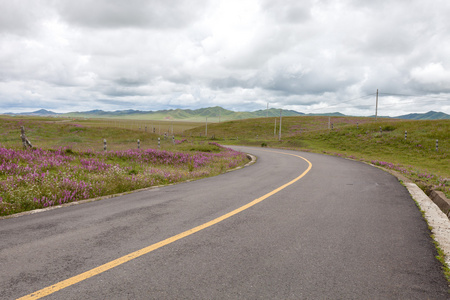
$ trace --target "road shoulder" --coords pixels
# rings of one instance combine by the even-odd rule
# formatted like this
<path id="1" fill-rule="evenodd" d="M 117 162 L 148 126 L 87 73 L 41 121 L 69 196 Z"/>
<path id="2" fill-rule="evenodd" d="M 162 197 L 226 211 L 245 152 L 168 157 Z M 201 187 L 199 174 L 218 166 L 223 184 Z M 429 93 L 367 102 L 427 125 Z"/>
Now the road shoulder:
<path id="1" fill-rule="evenodd" d="M 414 183 L 402 175 L 392 170 L 389 170 L 378 166 L 372 165 L 373 166 L 381 169 L 395 176 L 406 187 L 412 198 L 416 203 L 420 210 L 421 210 L 426 221 L 429 226 L 433 236 L 432 237 L 444 254 L 444 260 L 447 268 L 450 268 L 450 220 L 447 216 L 429 196 L 420 188 Z M 450 279 L 449 282 L 450 287 Z"/>
<path id="2" fill-rule="evenodd" d="M 434 239 L 445 254 L 445 262 L 450 266 L 450 221 L 447 217 L 433 201 L 414 183 L 404 183 L 409 192 L 420 208 L 423 212 L 428 224 L 432 229 L 431 229 Z"/>

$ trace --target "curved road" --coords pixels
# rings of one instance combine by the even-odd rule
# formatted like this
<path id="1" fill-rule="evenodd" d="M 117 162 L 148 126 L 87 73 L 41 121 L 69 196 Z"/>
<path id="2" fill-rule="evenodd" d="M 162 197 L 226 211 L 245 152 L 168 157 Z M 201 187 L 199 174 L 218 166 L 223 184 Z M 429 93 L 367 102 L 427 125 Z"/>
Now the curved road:
<path id="1" fill-rule="evenodd" d="M 369 165 L 324 155 L 257 148 L 233 147 L 257 155 L 258 161 L 252 166 L 211 178 L 144 191 L 109 199 L 47 211 L 20 217 L 0 220 L 0 299 L 31 298 L 47 295 L 46 299 L 421 299 L 448 299 L 447 285 L 427 226 L 410 195 L 395 177 Z"/>

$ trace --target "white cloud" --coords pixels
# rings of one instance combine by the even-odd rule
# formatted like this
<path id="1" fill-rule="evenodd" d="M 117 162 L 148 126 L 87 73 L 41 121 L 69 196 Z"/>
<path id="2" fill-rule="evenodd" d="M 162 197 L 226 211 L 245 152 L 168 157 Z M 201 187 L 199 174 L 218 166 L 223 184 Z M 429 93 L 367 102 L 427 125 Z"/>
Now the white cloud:
<path id="1" fill-rule="evenodd" d="M 425 90 L 431 92 L 450 92 L 450 69 L 446 68 L 440 63 L 430 63 L 422 67 L 416 67 L 411 70 L 411 79 L 421 86 Z"/>
<path id="2" fill-rule="evenodd" d="M 161 109 L 178 107 L 193 108 L 220 105 L 230 109 L 245 110 L 263 109 L 269 101 L 272 107 L 294 108 L 302 112 L 339 111 L 350 114 L 373 115 L 373 101 L 362 97 L 377 91 L 411 96 L 389 96 L 385 114 L 396 115 L 401 110 L 405 112 L 424 111 L 423 97 L 427 96 L 427 108 L 450 113 L 448 105 L 443 105 L 450 94 L 449 78 L 450 53 L 450 2 L 442 0 L 426 2 L 420 0 L 363 2 L 350 0 L 290 1 L 275 2 L 266 0 L 193 1 L 139 0 L 126 1 L 106 0 L 96 1 L 43 0 L 31 2 L 5 1 L 0 3 L 4 17 L 0 19 L 0 109 L 4 111 L 23 111 L 44 108 L 59 111 L 98 109 Z"/>

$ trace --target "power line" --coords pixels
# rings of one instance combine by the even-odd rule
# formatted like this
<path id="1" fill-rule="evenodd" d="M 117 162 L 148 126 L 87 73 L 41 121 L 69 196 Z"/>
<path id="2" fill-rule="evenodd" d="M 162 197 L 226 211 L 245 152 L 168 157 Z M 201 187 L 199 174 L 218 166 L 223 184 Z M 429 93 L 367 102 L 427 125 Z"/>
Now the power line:
<path id="1" fill-rule="evenodd" d="M 417 99 L 413 100 L 405 101 L 400 101 L 396 103 L 387 103 L 383 102 L 382 108 L 390 107 L 399 106 L 407 104 L 420 102 L 421 103 L 429 103 L 445 101 L 449 101 L 449 95 L 415 95 L 401 94 L 385 92 L 386 93 L 379 93 L 379 95 L 384 95 L 400 97 L 413 97 Z M 330 109 L 331 108 L 337 108 L 341 109 L 350 108 L 365 109 L 376 106 L 374 104 L 360 105 L 348 105 L 342 106 L 342 105 L 353 101 L 370 97 L 376 95 L 376 93 L 372 93 L 366 95 L 355 98 L 349 99 L 336 104 L 325 106 L 327 107 L 320 107 L 316 108 L 306 109 L 307 112 L 321 111 Z M 306 104 L 301 106 L 307 106 Z M 422 98 L 426 97 L 426 99 Z"/>
<path id="2" fill-rule="evenodd" d="M 374 96 L 376 94 L 374 93 L 372 94 L 370 94 L 356 98 L 350 99 L 345 101 L 341 101 L 340 103 L 334 105 L 330 105 L 326 107 L 325 108 L 328 108 L 337 107 L 344 103 L 347 103 L 352 101 L 361 99 L 366 98 L 370 96 Z M 323 110 L 324 108 L 316 108 L 314 109 L 310 109 L 310 111 Z M 354 106 L 349 106 L 352 107 Z"/>
<path id="3" fill-rule="evenodd" d="M 393 95 L 397 96 L 410 97 L 415 97 L 417 96 L 404 94 L 387 93 L 381 93 L 381 92 L 378 94 L 383 95 Z"/>
<path id="4" fill-rule="evenodd" d="M 356 98 L 345 101 L 340 102 L 342 103 L 345 103 L 356 100 L 369 97 L 370 96 L 376 95 L 376 93 L 371 93 L 373 94 L 370 94 Z"/>
<path id="5" fill-rule="evenodd" d="M 445 96 L 446 95 L 411 95 L 405 94 L 387 93 L 381 93 L 381 92 L 378 94 L 383 95 L 394 96 L 409 97 L 422 98 L 420 97 L 436 98 L 441 97 L 446 99 L 441 99 L 449 101 L 449 95 Z"/>

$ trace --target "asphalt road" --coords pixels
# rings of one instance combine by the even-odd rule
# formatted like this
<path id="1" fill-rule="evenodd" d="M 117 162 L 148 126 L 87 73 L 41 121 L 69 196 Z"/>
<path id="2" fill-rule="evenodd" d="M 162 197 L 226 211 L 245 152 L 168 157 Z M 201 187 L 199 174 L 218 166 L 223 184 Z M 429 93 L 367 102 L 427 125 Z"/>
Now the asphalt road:
<path id="1" fill-rule="evenodd" d="M 286 151 L 271 152 L 261 148 L 235 147 L 257 155 L 258 161 L 252 166 L 211 178 L 159 188 L 118 197 L 0 221 L 0 299 L 15 299 L 65 281 L 65 287 L 48 295 L 47 299 L 449 299 L 448 286 L 441 270 L 427 225 L 406 189 L 393 176 L 366 164 L 324 155 Z M 90 273 L 79 275 L 141 249 L 147 249 L 146 253 L 114 266 L 94 276 Z M 242 207 L 256 199 L 260 202 L 210 226 L 197 227 Z M 294 182 L 271 196 L 267 194 L 297 178 Z M 187 230 L 186 237 L 173 240 L 169 239 Z M 147 248 L 161 241 L 166 241 L 161 247 Z M 307 160 L 313 165 L 303 178 L 298 177 L 310 167 Z M 200 230 L 194 233 L 187 231 L 196 227 Z M 299 155 L 306 159 L 284 153 Z"/>

